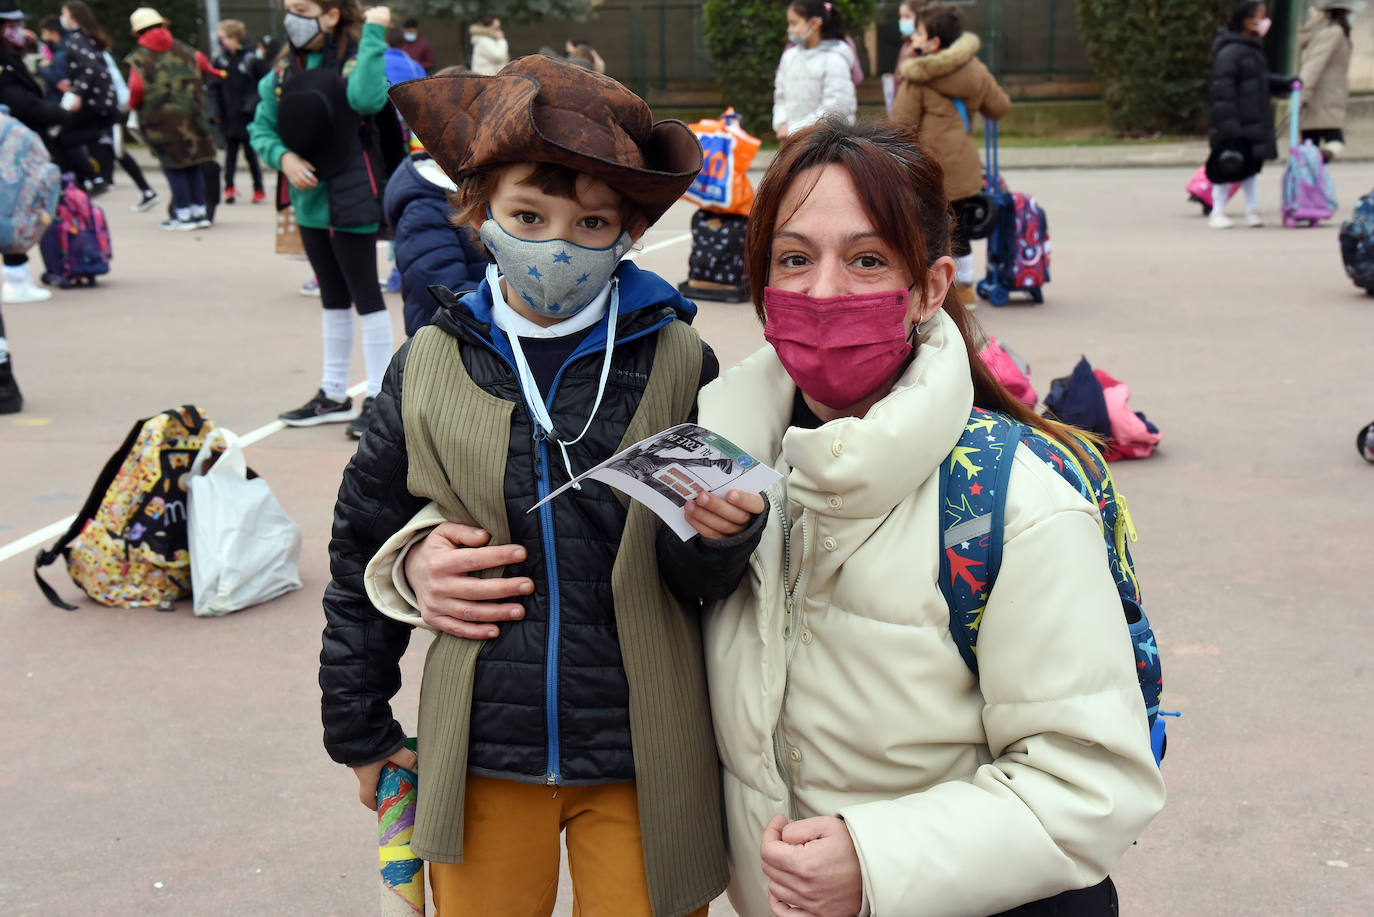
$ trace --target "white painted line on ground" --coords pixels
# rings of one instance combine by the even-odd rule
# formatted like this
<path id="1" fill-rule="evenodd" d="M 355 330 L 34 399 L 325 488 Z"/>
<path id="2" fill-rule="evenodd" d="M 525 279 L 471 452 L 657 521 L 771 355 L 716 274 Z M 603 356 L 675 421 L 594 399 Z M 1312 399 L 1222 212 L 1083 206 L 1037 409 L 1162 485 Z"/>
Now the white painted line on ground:
<path id="1" fill-rule="evenodd" d="M 72 515 L 51 524 L 26 536 L 0 547 L 0 563 L 41 545 L 64 533 L 76 517 Z M 247 447 L 287 427 L 279 420 L 275 420 L 265 425 L 239 437 L 241 445 Z M 357 384 L 347 389 L 349 396 L 358 396 L 366 391 L 366 382 Z"/>
<path id="2" fill-rule="evenodd" d="M 642 256 L 650 253 L 691 239 L 691 233 L 684 233 L 679 235 L 647 246 L 643 250 L 633 251 L 625 257 L 625 260 L 629 260 L 633 261 Z"/>

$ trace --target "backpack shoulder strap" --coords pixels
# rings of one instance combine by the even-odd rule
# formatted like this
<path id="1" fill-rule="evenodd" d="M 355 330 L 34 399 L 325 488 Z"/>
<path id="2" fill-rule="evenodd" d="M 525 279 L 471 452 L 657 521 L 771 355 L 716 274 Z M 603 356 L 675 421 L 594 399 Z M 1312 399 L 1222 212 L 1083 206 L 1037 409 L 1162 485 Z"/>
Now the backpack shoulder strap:
<path id="1" fill-rule="evenodd" d="M 978 627 L 1001 562 L 1006 492 L 1013 462 L 1011 458 L 1022 436 L 1022 425 L 1006 415 L 974 407 L 962 436 L 940 468 L 941 543 L 940 586 L 950 610 L 950 632 L 967 666 L 977 674 L 976 647 Z"/>

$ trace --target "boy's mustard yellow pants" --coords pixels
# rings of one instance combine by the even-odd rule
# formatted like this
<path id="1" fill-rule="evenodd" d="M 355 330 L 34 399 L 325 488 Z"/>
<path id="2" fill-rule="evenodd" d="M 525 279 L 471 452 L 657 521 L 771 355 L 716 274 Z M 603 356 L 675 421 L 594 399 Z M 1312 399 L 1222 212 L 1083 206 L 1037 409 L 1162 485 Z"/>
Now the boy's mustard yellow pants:
<path id="1" fill-rule="evenodd" d="M 438 917 L 473 917 L 491 915 L 506 917 L 546 917 L 553 912 L 559 882 L 560 832 L 565 831 L 573 893 L 572 917 L 652 917 L 644 868 L 635 786 L 631 782 L 582 787 L 563 787 L 555 794 L 550 787 L 471 775 L 466 778 L 464 822 L 464 860 L 461 864 L 427 863 L 431 893 Z M 707 917 L 705 905 L 689 917 Z"/>

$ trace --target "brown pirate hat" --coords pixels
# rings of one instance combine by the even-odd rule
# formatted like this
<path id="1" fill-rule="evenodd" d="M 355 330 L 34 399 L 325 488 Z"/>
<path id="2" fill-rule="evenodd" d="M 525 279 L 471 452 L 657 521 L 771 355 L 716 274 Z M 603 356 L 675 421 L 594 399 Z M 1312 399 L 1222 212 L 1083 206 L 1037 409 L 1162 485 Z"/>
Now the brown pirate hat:
<path id="1" fill-rule="evenodd" d="M 679 120 L 652 122 L 649 107 L 635 94 L 610 77 L 543 55 L 532 55 L 512 61 L 495 76 L 460 74 L 428 77 L 393 85 L 389 98 L 434 161 L 456 182 L 471 171 L 514 163 L 545 162 L 563 165 L 601 180 L 644 209 L 655 222 L 690 185 L 702 166 L 702 153 L 695 135 Z"/>

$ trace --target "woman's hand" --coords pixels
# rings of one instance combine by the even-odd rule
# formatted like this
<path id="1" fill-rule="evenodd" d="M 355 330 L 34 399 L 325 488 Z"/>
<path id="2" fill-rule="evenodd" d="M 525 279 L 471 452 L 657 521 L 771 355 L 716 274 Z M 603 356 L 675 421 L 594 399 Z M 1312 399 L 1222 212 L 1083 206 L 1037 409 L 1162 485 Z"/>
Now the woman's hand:
<path id="1" fill-rule="evenodd" d="M 391 13 L 389 7 L 383 6 L 375 6 L 367 9 L 364 14 L 364 22 L 379 25 L 384 28 L 389 27 L 391 22 Z"/>
<path id="2" fill-rule="evenodd" d="M 752 519 L 766 508 L 762 494 L 730 490 L 723 499 L 704 491 L 684 506 L 686 520 L 703 538 L 711 540 L 727 537 L 738 533 L 748 526 Z"/>
<path id="3" fill-rule="evenodd" d="M 846 825 L 838 817 L 818 817 L 790 823 L 782 814 L 774 817 L 764 831 L 760 852 L 763 871 L 769 880 L 768 893 L 770 910 L 778 917 L 852 917 L 862 906 L 863 886 L 860 863 Z"/>
<path id="4" fill-rule="evenodd" d="M 502 600 L 533 593 L 533 584 L 529 577 L 481 578 L 471 575 L 479 571 L 523 562 L 527 556 L 525 548 L 519 545 L 489 546 L 490 534 L 481 529 L 454 523 L 442 523 L 408 552 L 405 562 L 406 579 L 416 596 L 425 625 L 460 638 L 489 639 L 499 635 L 495 623 L 521 619 L 524 614 L 523 605 Z"/>
<path id="5" fill-rule="evenodd" d="M 318 180 L 315 175 L 313 165 L 294 152 L 287 151 L 281 158 L 280 168 L 290 184 L 298 190 L 308 190 L 317 186 Z"/>
<path id="6" fill-rule="evenodd" d="M 377 762 L 352 768 L 359 783 L 359 799 L 362 804 L 374 812 L 377 808 L 377 787 L 382 769 L 388 763 L 392 763 L 404 769 L 415 771 L 418 760 L 415 752 L 407 748 L 403 747 L 387 758 Z"/>

